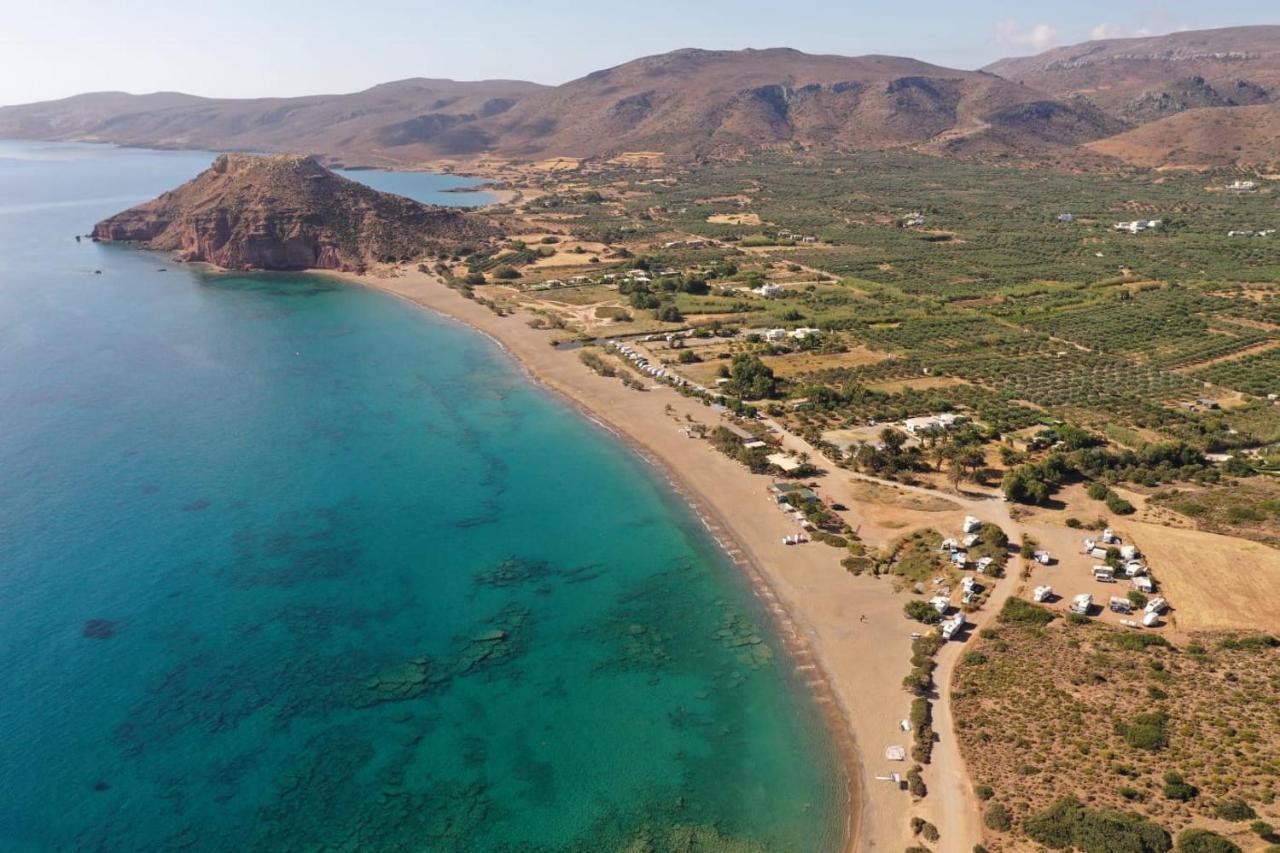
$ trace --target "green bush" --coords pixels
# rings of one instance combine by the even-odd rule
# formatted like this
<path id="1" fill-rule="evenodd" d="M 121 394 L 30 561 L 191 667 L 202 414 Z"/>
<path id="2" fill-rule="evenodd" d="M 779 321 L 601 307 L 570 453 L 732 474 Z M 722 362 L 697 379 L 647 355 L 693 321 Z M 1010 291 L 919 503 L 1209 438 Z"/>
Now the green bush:
<path id="1" fill-rule="evenodd" d="M 1169 833 L 1159 826 L 1137 814 L 1115 810 L 1090 810 L 1073 797 L 1069 797 L 1026 819 L 1024 828 L 1031 839 L 1052 849 L 1078 848 L 1086 853 L 1166 853 L 1172 845 Z"/>
<path id="2" fill-rule="evenodd" d="M 939 840 L 940 834 L 936 827 L 928 821 L 920 817 L 911 817 L 911 824 L 912 834 L 921 835 L 928 841 L 935 842 Z"/>
<path id="3" fill-rule="evenodd" d="M 1117 515 L 1127 515 L 1132 514 L 1136 511 L 1133 505 L 1113 491 L 1107 493 L 1105 501 L 1106 505 L 1110 511 Z"/>
<path id="4" fill-rule="evenodd" d="M 1168 724 L 1168 715 L 1161 711 L 1137 714 L 1127 721 L 1117 721 L 1116 728 L 1128 745 L 1134 748 L 1155 751 L 1163 750 L 1168 744 L 1167 728 Z"/>
<path id="5" fill-rule="evenodd" d="M 992 787 L 984 784 L 976 787 L 975 792 L 979 799 L 985 801 L 990 799 L 994 795 L 994 791 Z"/>
<path id="6" fill-rule="evenodd" d="M 927 602 L 919 600 L 908 601 L 904 606 L 904 613 L 906 617 L 927 624 L 933 624 L 939 622 L 941 618 L 936 609 Z"/>
<path id="7" fill-rule="evenodd" d="M 1039 625 L 1046 625 L 1054 620 L 1055 614 L 1051 611 L 1043 607 L 1016 597 L 1009 597 L 998 616 L 998 621 L 1005 623 Z"/>
<path id="8" fill-rule="evenodd" d="M 907 772 L 908 789 L 913 796 L 919 797 L 923 797 L 927 795 L 927 789 L 923 781 L 921 773 L 922 767 L 916 764 Z"/>
<path id="9" fill-rule="evenodd" d="M 1253 808 L 1241 798 L 1234 798 L 1218 803 L 1215 807 L 1215 812 L 1218 817 L 1225 820 L 1236 822 L 1255 819 L 1257 815 Z"/>
<path id="10" fill-rule="evenodd" d="M 1209 830 L 1200 828 L 1190 828 L 1180 833 L 1177 838 L 1176 849 L 1177 853 L 1241 853 L 1241 848 L 1226 838 Z"/>
<path id="11" fill-rule="evenodd" d="M 1013 815 L 1006 806 L 996 803 L 989 807 L 984 818 L 985 825 L 990 829 L 1001 832 L 1008 832 L 1013 826 Z"/>
<path id="12" fill-rule="evenodd" d="M 520 272 L 510 265 L 501 265 L 494 269 L 492 273 L 494 279 L 501 280 L 513 280 L 521 277 Z"/>
<path id="13" fill-rule="evenodd" d="M 1110 635 L 1111 641 L 1117 648 L 1128 651 L 1141 651 L 1152 647 L 1167 648 L 1171 645 L 1164 637 L 1157 634 L 1143 634 L 1127 632 L 1126 633 Z"/>

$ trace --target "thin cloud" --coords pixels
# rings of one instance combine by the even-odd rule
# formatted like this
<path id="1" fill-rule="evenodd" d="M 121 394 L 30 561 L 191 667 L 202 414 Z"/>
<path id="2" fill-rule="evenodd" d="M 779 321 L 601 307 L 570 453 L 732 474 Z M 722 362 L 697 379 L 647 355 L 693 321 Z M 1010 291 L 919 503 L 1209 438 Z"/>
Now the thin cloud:
<path id="1" fill-rule="evenodd" d="M 995 24 L 995 41 L 998 46 L 1017 49 L 1029 49 L 1035 52 L 1040 52 L 1059 43 L 1060 34 L 1056 28 L 1047 23 L 1037 23 L 1026 29 L 1021 28 L 1015 21 L 1000 21 Z"/>
<path id="2" fill-rule="evenodd" d="M 1101 23 L 1093 28 L 1090 32 L 1091 39 L 1097 40 L 1142 37 L 1147 37 L 1156 33 L 1153 29 L 1145 26 L 1129 27 L 1108 23 Z M 1185 30 L 1187 27 L 1179 27 L 1178 30 Z"/>

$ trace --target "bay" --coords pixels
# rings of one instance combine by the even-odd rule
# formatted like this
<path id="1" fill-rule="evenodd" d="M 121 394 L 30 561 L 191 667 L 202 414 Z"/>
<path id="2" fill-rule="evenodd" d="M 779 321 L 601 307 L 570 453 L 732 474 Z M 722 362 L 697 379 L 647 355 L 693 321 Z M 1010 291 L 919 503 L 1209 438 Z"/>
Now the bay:
<path id="1" fill-rule="evenodd" d="M 0 850 L 140 849 L 583 850 L 642 849 L 827 850 L 840 843 L 845 785 L 822 720 L 742 578 L 660 479 L 626 448 L 536 386 L 488 339 L 393 298 L 315 275 L 218 274 L 134 249 L 73 240 L 99 219 L 194 176 L 212 154 L 0 141 L 0 792 Z"/>

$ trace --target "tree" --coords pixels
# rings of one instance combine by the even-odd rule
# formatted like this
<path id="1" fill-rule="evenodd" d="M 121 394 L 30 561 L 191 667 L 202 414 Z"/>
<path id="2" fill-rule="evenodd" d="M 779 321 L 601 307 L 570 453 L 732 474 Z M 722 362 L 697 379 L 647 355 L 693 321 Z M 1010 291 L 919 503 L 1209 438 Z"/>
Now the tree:
<path id="1" fill-rule="evenodd" d="M 655 314 L 656 319 L 663 322 L 670 322 L 677 323 L 683 321 L 683 316 L 676 306 L 672 302 L 660 307 Z"/>
<path id="2" fill-rule="evenodd" d="M 903 433 L 892 427 L 884 427 L 879 434 L 879 440 L 886 450 L 895 451 L 899 451 L 904 445 L 907 439 Z"/>
<path id="3" fill-rule="evenodd" d="M 733 357 L 730 369 L 731 384 L 736 392 L 745 399 L 755 399 L 770 398 L 777 395 L 778 382 L 772 370 L 757 357 L 749 354 L 743 354 Z"/>

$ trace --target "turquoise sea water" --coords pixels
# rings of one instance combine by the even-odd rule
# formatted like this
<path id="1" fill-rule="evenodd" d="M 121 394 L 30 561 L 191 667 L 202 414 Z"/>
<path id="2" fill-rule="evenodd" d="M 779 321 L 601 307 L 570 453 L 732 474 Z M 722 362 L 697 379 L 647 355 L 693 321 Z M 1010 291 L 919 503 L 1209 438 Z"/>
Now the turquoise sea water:
<path id="1" fill-rule="evenodd" d="M 483 180 L 462 176 L 424 172 L 401 172 L 370 170 L 355 170 L 337 169 L 338 173 L 382 191 L 401 195 L 426 203 L 441 205 L 474 207 L 492 203 L 496 198 L 495 194 L 483 191 L 470 189 L 482 184 Z"/>
<path id="2" fill-rule="evenodd" d="M 128 248 L 73 241 L 99 218 L 187 179 L 209 163 L 208 153 L 135 151 L 89 146 L 0 142 L 0 850 L 85 850 L 829 850 L 840 841 L 844 785 L 825 728 L 742 580 L 662 483 L 626 449 L 533 385 L 485 338 L 392 298 L 309 275 L 215 275 Z"/>

